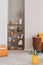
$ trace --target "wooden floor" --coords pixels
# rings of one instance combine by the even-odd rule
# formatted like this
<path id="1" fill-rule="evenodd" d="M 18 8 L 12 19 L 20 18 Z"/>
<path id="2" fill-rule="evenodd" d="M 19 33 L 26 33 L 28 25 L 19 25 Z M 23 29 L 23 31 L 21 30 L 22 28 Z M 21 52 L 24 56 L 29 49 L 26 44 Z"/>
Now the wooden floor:
<path id="1" fill-rule="evenodd" d="M 6 57 L 0 57 L 0 65 L 32 65 L 31 61 L 32 55 L 29 55 L 29 53 L 24 51 L 19 51 L 15 50 L 17 51 L 14 50 L 13 51 L 9 51 L 9 55 Z M 43 65 L 43 54 L 40 54 L 39 57 L 40 61 L 38 65 Z"/>

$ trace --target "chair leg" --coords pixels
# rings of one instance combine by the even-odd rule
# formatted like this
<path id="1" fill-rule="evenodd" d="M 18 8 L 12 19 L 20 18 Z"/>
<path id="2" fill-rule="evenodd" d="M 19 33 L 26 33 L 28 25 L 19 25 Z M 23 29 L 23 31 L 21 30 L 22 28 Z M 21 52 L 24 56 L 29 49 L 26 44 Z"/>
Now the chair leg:
<path id="1" fill-rule="evenodd" d="M 43 54 L 43 41 L 41 47 L 41 51 Z"/>

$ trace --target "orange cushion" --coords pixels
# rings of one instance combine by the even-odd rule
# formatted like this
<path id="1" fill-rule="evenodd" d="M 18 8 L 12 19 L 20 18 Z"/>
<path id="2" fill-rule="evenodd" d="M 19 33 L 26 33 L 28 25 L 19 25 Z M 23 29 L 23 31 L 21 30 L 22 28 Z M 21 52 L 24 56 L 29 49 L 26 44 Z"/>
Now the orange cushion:
<path id="1" fill-rule="evenodd" d="M 6 46 L 5 45 L 1 45 L 0 43 L 0 56 L 7 56 L 8 54 L 8 50 Z"/>

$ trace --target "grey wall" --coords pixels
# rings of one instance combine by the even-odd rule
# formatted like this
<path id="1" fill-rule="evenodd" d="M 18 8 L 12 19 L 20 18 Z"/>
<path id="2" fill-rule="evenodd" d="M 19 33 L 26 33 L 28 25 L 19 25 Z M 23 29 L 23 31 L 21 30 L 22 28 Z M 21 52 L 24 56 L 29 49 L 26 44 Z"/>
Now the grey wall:
<path id="1" fill-rule="evenodd" d="M 25 0 L 25 49 L 28 49 L 32 47 L 32 38 L 35 34 L 36 35 L 41 32 L 42 34 L 43 32 L 43 0 Z"/>
<path id="2" fill-rule="evenodd" d="M 0 44 L 5 44 L 7 47 L 7 30 L 8 18 L 8 0 L 0 0 Z"/>
<path id="3" fill-rule="evenodd" d="M 23 11 L 24 9 L 24 0 L 9 0 L 9 22 L 10 20 L 14 22 L 19 20 L 18 19 L 17 13 L 19 10 Z"/>

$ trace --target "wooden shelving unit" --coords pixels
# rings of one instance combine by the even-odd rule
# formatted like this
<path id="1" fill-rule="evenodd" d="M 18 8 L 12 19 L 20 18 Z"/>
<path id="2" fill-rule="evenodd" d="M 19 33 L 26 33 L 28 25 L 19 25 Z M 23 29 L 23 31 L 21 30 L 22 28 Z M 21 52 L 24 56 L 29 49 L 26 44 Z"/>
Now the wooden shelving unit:
<path id="1" fill-rule="evenodd" d="M 19 50 L 23 50 L 24 48 L 24 25 L 22 24 L 8 24 L 8 49 L 15 50 L 15 49 Z"/>

